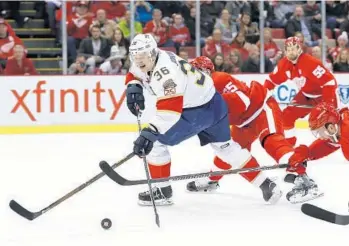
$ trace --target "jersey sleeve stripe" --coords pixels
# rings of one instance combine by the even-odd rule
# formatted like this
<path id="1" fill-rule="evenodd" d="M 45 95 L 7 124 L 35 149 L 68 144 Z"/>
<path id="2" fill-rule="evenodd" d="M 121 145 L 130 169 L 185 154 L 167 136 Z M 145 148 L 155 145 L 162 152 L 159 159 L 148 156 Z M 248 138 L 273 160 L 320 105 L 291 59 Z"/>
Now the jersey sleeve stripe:
<path id="1" fill-rule="evenodd" d="M 336 81 L 332 79 L 332 80 L 329 81 L 324 84 L 323 86 L 331 86 L 336 85 Z"/>
<path id="2" fill-rule="evenodd" d="M 177 97 L 172 97 L 160 100 L 157 101 L 156 106 L 158 111 L 169 111 L 181 114 L 183 109 L 183 96 L 175 96 Z"/>

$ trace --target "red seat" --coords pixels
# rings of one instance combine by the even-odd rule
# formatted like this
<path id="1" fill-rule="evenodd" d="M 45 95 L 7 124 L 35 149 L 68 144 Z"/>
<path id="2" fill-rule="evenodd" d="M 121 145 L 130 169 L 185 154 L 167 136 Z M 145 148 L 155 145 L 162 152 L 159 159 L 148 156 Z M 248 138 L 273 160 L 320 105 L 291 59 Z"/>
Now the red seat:
<path id="1" fill-rule="evenodd" d="M 326 29 L 326 35 L 328 39 L 332 39 L 333 38 L 332 31 L 331 29 Z"/>
<path id="2" fill-rule="evenodd" d="M 280 39 L 284 39 L 285 37 L 285 33 L 284 29 L 280 28 L 273 28 L 272 30 L 271 28 L 271 33 L 273 38 Z"/>

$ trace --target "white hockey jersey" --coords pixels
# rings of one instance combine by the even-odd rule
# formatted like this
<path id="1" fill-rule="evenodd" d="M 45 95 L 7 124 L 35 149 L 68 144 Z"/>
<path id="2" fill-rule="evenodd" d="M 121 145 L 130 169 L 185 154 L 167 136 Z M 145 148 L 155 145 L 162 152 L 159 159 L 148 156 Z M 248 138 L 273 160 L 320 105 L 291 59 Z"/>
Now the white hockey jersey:
<path id="1" fill-rule="evenodd" d="M 156 109 L 157 108 L 155 116 L 149 123 L 155 126 L 161 134 L 166 133 L 180 118 L 183 109 L 197 107 L 208 103 L 213 97 L 216 91 L 211 77 L 195 69 L 187 62 L 174 54 L 174 53 L 160 50 L 156 65 L 150 77 L 135 66 L 132 65 L 129 72 L 126 77 L 126 84 L 131 83 L 138 83 L 140 84 L 149 91 L 149 93 L 157 97 Z"/>

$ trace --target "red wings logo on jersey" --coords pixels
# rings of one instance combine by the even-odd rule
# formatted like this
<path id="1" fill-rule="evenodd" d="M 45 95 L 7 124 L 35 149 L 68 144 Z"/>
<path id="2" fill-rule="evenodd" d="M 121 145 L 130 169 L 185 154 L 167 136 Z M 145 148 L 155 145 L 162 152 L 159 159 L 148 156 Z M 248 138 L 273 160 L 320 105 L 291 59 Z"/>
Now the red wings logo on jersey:
<path id="1" fill-rule="evenodd" d="M 304 86 L 306 82 L 306 78 L 303 76 L 299 77 L 292 78 L 294 79 L 292 80 L 296 85 L 298 89 L 300 89 Z"/>

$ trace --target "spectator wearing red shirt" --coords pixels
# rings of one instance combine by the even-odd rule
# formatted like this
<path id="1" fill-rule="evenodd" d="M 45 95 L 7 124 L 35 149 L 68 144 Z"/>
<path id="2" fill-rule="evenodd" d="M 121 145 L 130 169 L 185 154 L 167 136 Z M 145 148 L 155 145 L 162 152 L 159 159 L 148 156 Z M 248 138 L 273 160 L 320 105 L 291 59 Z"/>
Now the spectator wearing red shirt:
<path id="1" fill-rule="evenodd" d="M 280 60 L 282 56 L 282 52 L 274 41 L 273 42 L 271 30 L 270 28 L 265 28 L 264 31 L 264 55 L 271 60 L 273 64 L 275 64 Z M 257 45 L 259 49 L 260 47 L 260 43 L 258 40 Z"/>
<path id="2" fill-rule="evenodd" d="M 248 51 L 251 46 L 251 44 L 247 42 L 246 43 L 245 34 L 243 31 L 240 31 L 234 39 L 231 45 L 232 50 L 233 49 L 237 49 L 240 52 L 242 60 L 245 61 L 247 60 L 249 56 L 249 52 Z"/>
<path id="3" fill-rule="evenodd" d="M 173 25 L 169 28 L 169 37 L 174 43 L 176 48 L 179 49 L 180 46 L 184 46 L 188 45 L 191 41 L 190 33 L 188 28 L 185 26 L 184 21 L 181 14 L 174 14 L 174 21 Z"/>
<path id="4" fill-rule="evenodd" d="M 26 58 L 24 47 L 21 45 L 15 45 L 14 50 L 13 58 L 10 58 L 7 62 L 5 70 L 5 75 L 37 75 L 37 72 L 34 66 L 32 61 L 28 58 Z"/>
<path id="5" fill-rule="evenodd" d="M 337 42 L 337 46 L 329 49 L 329 53 L 333 60 L 337 60 L 336 59 L 341 50 L 347 50 L 348 38 L 347 32 L 344 31 L 339 37 L 338 35 Z"/>
<path id="6" fill-rule="evenodd" d="M 225 42 L 223 41 L 222 37 L 222 33 L 220 29 L 217 28 L 213 30 L 212 37 L 208 39 L 205 46 L 203 51 L 203 55 L 209 57 L 212 61 L 218 52 L 219 53 L 223 54 L 224 58 L 225 58 L 230 55 L 229 54 L 231 50 L 230 46 Z"/>
<path id="7" fill-rule="evenodd" d="M 76 56 L 76 49 L 79 47 L 81 40 L 89 36 L 89 28 L 92 23 L 93 19 L 93 13 L 89 12 L 89 6 L 87 2 L 85 1 L 79 1 L 77 4 L 76 8 L 76 12 L 71 14 L 71 16 L 67 18 L 68 20 L 67 28 L 68 34 L 68 51 L 70 58 L 70 59 L 75 60 Z"/>
<path id="8" fill-rule="evenodd" d="M 3 19 L 0 19 L 0 66 L 6 67 L 5 66 L 6 62 L 9 58 L 13 56 L 13 49 L 16 44 L 20 44 L 23 45 L 23 43 L 14 33 L 10 33 L 7 22 Z M 14 31 L 12 29 L 12 28 L 10 30 Z"/>
<path id="9" fill-rule="evenodd" d="M 91 6 L 92 12 L 96 14 L 99 9 L 104 9 L 107 13 L 107 19 L 113 19 L 118 21 L 119 19 L 125 15 L 126 11 L 125 5 L 123 4 L 119 1 L 94 1 Z"/>
<path id="10" fill-rule="evenodd" d="M 143 29 L 143 33 L 151 33 L 154 37 L 157 42 L 159 47 L 165 47 L 174 46 L 174 44 L 172 40 L 168 40 L 168 27 L 166 23 L 167 22 L 162 21 L 162 14 L 161 10 L 157 9 L 154 9 L 152 14 L 153 20 L 150 21 L 146 23 L 145 27 Z"/>

